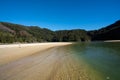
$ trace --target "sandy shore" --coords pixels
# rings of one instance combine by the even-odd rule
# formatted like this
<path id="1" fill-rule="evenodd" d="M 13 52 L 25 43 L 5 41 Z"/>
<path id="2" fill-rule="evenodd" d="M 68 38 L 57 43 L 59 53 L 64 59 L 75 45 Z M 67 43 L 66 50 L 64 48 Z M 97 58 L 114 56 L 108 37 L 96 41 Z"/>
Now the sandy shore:
<path id="1" fill-rule="evenodd" d="M 23 44 L 18 43 L 20 44 L 14 44 L 4 45 L 0 45 L 0 48 L 6 48 L 19 47 L 28 47 L 33 46 L 31 47 L 36 46 L 42 47 L 40 46 L 47 46 L 45 45 L 50 46 L 61 46 L 65 45 L 72 44 L 71 42 L 56 42 L 52 43 L 35 43 Z"/>
<path id="2" fill-rule="evenodd" d="M 15 60 L 28 56 L 36 53 L 42 51 L 46 50 L 46 49 L 58 46 L 62 46 L 71 44 L 73 43 L 65 43 L 59 42 L 61 43 L 38 43 L 24 44 L 18 44 L 4 45 L 0 45 L 0 65 L 6 64 Z"/>
<path id="3" fill-rule="evenodd" d="M 120 42 L 120 40 L 105 40 L 107 41 L 103 41 L 106 42 Z"/>
<path id="4" fill-rule="evenodd" d="M 66 46 L 72 43 L 45 43 L 43 44 L 22 44 L 20 48 L 18 45 L 14 45 L 14 47 L 11 45 L 0 45 L 5 47 L 4 48 L 0 48 L 0 80 L 89 80 L 87 75 L 86 73 L 86 69 L 84 69 L 85 66 L 80 61 L 78 62 L 76 58 L 73 57 L 73 54 L 70 54 L 70 50 L 65 48 L 67 47 Z M 79 64 L 80 63 L 82 64 Z"/>

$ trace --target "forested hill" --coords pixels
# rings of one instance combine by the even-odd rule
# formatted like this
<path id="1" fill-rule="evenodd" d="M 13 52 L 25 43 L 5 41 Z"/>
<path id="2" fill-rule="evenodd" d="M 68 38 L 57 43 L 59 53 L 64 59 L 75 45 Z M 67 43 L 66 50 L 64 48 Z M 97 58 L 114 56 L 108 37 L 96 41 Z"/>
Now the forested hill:
<path id="1" fill-rule="evenodd" d="M 49 29 L 37 27 L 38 26 L 27 26 L 16 24 L 5 22 L 0 22 L 0 43 L 7 43 L 22 42 L 20 43 L 25 42 L 29 43 L 34 42 L 65 42 L 74 41 L 72 42 L 79 41 L 89 41 L 90 39 L 90 37 L 88 36 L 86 31 L 84 30 L 79 29 L 73 30 L 69 30 L 53 31 L 49 30 Z"/>
<path id="2" fill-rule="evenodd" d="M 114 23 L 106 27 L 104 27 L 98 30 L 88 31 L 89 36 L 90 35 L 92 40 L 98 40 L 96 41 L 100 40 L 98 41 L 111 40 L 120 40 L 120 20 L 119 20 Z"/>
<path id="3" fill-rule="evenodd" d="M 27 26 L 16 24 L 5 22 L 0 22 L 0 43 L 13 43 L 18 42 L 22 43 L 27 42 L 27 43 L 38 42 L 76 42 L 87 41 L 94 40 L 92 41 L 98 40 L 96 41 L 109 40 L 120 40 L 120 20 L 118 20 L 118 21 L 106 27 L 99 29 L 100 30 L 87 31 L 80 29 L 69 30 L 65 30 L 53 31 L 45 28 L 41 28 L 37 26 Z"/>

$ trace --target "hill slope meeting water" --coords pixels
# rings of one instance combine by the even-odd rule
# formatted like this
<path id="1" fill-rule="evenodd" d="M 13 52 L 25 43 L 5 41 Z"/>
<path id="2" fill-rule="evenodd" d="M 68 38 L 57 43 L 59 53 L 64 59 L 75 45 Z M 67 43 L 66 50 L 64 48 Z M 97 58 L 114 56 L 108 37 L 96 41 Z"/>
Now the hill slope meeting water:
<path id="1" fill-rule="evenodd" d="M 102 29 L 90 31 L 88 32 L 92 39 L 93 40 L 103 40 L 101 41 L 106 40 L 120 40 L 120 20 L 119 20 L 114 23 L 106 27 L 100 28 Z"/>
<path id="2" fill-rule="evenodd" d="M 27 43 L 40 42 L 73 42 L 90 41 L 97 41 L 114 40 L 120 40 L 120 20 L 119 20 L 114 23 L 106 27 L 104 27 L 100 29 L 96 30 L 88 31 L 81 29 L 65 30 L 63 30 L 53 31 L 46 28 L 41 28 L 37 26 L 26 26 L 18 24 L 15 24 L 7 22 L 0 22 L 0 43 L 13 43 L 18 42 L 22 43 L 27 42 Z"/>

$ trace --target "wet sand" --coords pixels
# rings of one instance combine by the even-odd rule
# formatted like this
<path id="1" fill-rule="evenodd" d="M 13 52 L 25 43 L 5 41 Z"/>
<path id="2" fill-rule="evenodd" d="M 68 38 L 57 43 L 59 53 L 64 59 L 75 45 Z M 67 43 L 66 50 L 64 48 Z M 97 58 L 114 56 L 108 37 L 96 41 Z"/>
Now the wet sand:
<path id="1" fill-rule="evenodd" d="M 90 80 L 88 77 L 86 72 L 84 68 L 84 65 L 82 65 L 82 61 L 80 65 L 79 63 L 81 62 L 76 60 L 72 54 L 70 54 L 69 50 L 66 50 L 65 45 L 67 46 L 69 44 L 59 44 L 58 46 L 57 42 L 55 46 L 55 44 L 51 46 L 51 44 L 47 45 L 42 45 L 22 47 L 20 48 L 18 47 L 0 48 L 0 80 Z"/>

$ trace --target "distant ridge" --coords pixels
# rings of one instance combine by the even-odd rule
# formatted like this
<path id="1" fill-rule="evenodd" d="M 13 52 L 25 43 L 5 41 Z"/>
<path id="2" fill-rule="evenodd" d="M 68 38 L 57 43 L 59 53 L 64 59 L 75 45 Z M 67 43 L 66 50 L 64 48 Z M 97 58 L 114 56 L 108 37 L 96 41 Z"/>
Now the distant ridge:
<path id="1" fill-rule="evenodd" d="M 53 31 L 46 28 L 41 28 L 37 26 L 27 26 L 16 24 L 5 22 L 0 22 L 0 43 L 11 43 L 18 42 L 22 43 L 27 42 L 27 43 L 38 42 L 68 42 L 72 41 L 73 42 L 80 41 L 78 42 L 82 41 L 86 41 L 90 40 L 90 37 L 88 36 L 86 31 L 84 30 L 79 29 L 71 30 L 67 30 Z"/>
<path id="2" fill-rule="evenodd" d="M 106 27 L 102 28 L 98 30 L 89 31 L 88 34 L 91 36 L 92 40 L 120 40 L 120 20 L 119 20 L 114 23 Z"/>
<path id="3" fill-rule="evenodd" d="M 113 40 L 120 40 L 120 20 L 119 20 L 114 23 L 108 26 L 102 28 L 98 30 L 87 31 L 85 30 L 80 29 L 68 30 L 63 30 L 53 31 L 46 28 L 41 28 L 37 26 L 27 26 L 16 24 L 11 23 L 7 22 L 0 22 L 0 43 L 11 43 L 18 42 L 23 43 L 28 42 L 26 43 L 39 42 L 73 42 L 90 41 L 96 41 Z"/>

